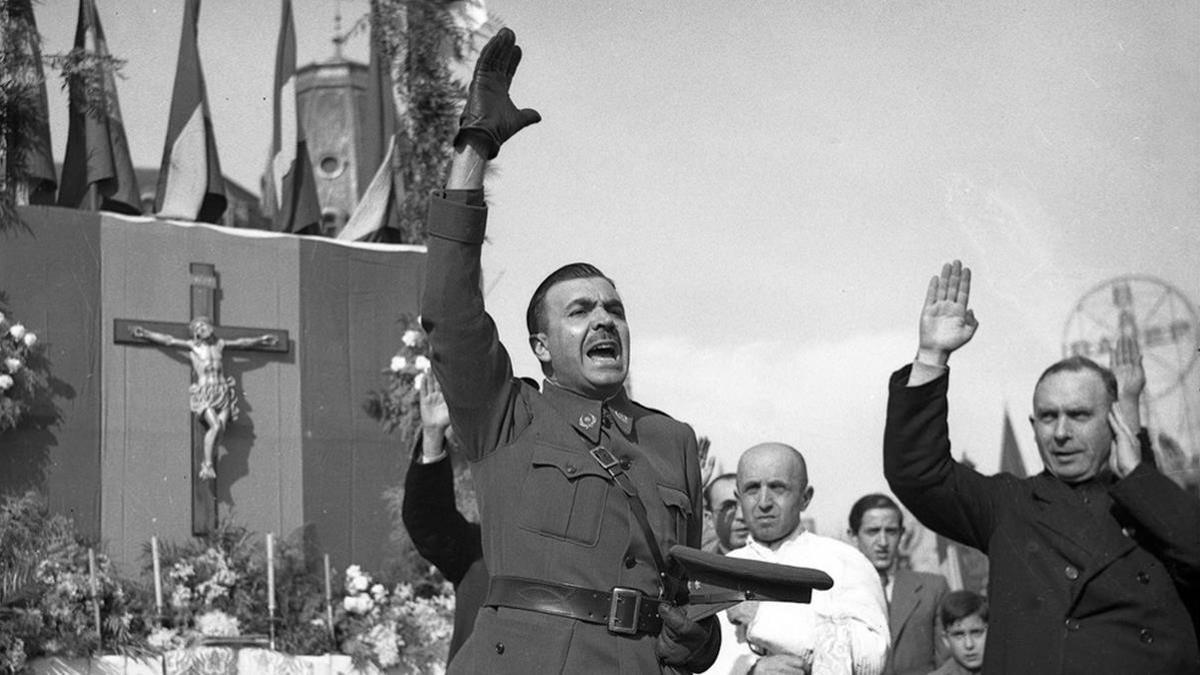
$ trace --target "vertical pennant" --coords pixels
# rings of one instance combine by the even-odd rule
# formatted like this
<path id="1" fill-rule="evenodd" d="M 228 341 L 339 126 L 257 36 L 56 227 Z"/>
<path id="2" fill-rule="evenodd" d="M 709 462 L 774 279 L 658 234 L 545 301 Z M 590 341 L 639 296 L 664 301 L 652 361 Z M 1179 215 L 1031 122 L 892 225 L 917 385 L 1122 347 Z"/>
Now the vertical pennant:
<path id="1" fill-rule="evenodd" d="M 282 18 L 277 49 L 274 88 L 274 119 L 272 137 L 270 172 L 273 194 L 276 201 L 275 230 L 303 234 L 315 234 L 320 232 L 321 216 L 312 169 L 302 127 L 299 120 L 296 93 L 296 41 L 291 0 L 282 0 Z"/>
<path id="2" fill-rule="evenodd" d="M 1009 473 L 1019 478 L 1024 478 L 1028 476 L 1025 464 L 1015 437 L 1015 433 L 1008 410 L 1004 410 L 1004 426 L 999 469 L 1001 473 Z"/>
<path id="3" fill-rule="evenodd" d="M 69 82 L 69 121 L 68 138 L 59 193 L 59 205 L 72 208 L 100 209 L 132 214 L 141 214 L 140 198 L 119 106 L 114 75 L 104 62 L 109 53 L 94 0 L 80 0 L 78 20 L 74 46 L 75 50 L 85 50 L 97 57 L 93 73 L 74 75 Z"/>
<path id="4" fill-rule="evenodd" d="M 348 241 L 365 241 L 387 243 L 402 243 L 399 214 L 399 209 L 404 197 L 402 183 L 395 168 L 395 156 L 398 141 L 394 134 L 387 145 L 388 150 L 366 191 L 356 206 L 354 211 L 336 239 Z"/>
<path id="5" fill-rule="evenodd" d="M 398 156 L 401 134 L 398 129 L 394 85 L 391 75 L 391 62 L 383 49 L 381 32 L 372 23 L 367 89 L 366 147 L 369 151 L 364 160 L 377 169 L 372 180 L 361 195 L 354 211 L 338 235 L 338 240 L 401 243 L 403 239 L 401 228 L 400 208 L 404 199 L 405 189 L 403 177 L 398 169 Z"/>
<path id="6" fill-rule="evenodd" d="M 177 66 L 163 155 L 158 178 L 155 209 L 159 216 L 206 222 L 218 222 L 225 210 L 227 203 L 207 98 L 205 82 L 198 53 L 198 17 L 201 0 L 186 0 Z"/>
<path id="7" fill-rule="evenodd" d="M 24 136 L 20 156 L 11 153 L 18 143 L 9 142 L 9 173 L 22 177 L 24 185 L 17 186 L 18 194 L 24 194 L 30 204 L 54 204 L 57 177 L 52 153 L 47 96 L 38 33 L 31 0 L 10 0 L 8 9 L 9 20 L 15 24 L 24 24 L 23 29 L 11 31 L 19 42 L 10 47 L 15 68 L 10 77 L 22 84 L 30 96 L 19 102 L 10 100 L 8 113 L 12 114 L 15 105 L 23 108 L 23 115 L 31 124 L 14 131 Z"/>
<path id="8" fill-rule="evenodd" d="M 391 61 L 384 52 L 382 42 L 382 35 L 373 21 L 370 30 L 370 45 L 366 97 L 366 111 L 364 128 L 363 163 L 370 170 L 380 167 L 385 155 L 390 154 L 391 148 L 387 144 L 397 130 L 394 86 L 391 74 Z M 365 184 L 360 191 L 360 199 L 366 191 Z"/>

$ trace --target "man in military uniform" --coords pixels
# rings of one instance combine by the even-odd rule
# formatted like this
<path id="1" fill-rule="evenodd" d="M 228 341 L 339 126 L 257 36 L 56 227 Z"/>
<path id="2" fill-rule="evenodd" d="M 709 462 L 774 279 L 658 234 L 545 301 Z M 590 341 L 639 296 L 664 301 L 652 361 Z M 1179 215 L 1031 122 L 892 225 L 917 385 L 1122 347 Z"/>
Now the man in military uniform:
<path id="1" fill-rule="evenodd" d="M 534 293 L 527 315 L 530 344 L 543 369 L 544 385 L 513 377 L 511 362 L 482 303 L 480 257 L 487 212 L 482 193 L 484 169 L 506 139 L 540 118 L 534 110 L 517 110 L 507 93 L 521 54 L 511 30 L 502 29 L 481 52 L 470 87 L 445 192 L 431 200 L 426 281 L 421 318 L 431 341 L 434 373 L 441 382 L 453 425 L 472 467 L 482 519 L 483 550 L 493 580 L 471 635 L 449 667 L 451 673 L 630 673 L 702 671 L 714 660 L 721 639 L 714 618 L 693 622 L 677 605 L 686 594 L 664 560 L 670 545 L 699 546 L 701 533 L 700 474 L 696 437 L 688 426 L 631 401 L 624 391 L 630 344 L 623 305 L 612 281 L 591 265 L 576 263 L 552 273 Z"/>

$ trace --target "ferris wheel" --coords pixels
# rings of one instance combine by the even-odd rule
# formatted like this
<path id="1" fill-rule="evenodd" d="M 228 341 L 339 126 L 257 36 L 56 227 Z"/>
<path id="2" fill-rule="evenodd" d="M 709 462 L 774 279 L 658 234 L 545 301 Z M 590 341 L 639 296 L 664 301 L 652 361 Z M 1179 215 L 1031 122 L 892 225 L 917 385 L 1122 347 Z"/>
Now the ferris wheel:
<path id="1" fill-rule="evenodd" d="M 1140 345 L 1147 382 L 1143 397 L 1143 423 L 1156 441 L 1160 455 L 1174 473 L 1200 474 L 1200 353 L 1200 316 L 1192 302 L 1176 288 L 1159 279 L 1144 275 L 1127 275 L 1106 280 L 1087 291 L 1074 307 L 1067 320 L 1063 337 L 1063 356 L 1083 355 L 1106 367 L 1119 336 L 1134 337 Z"/>

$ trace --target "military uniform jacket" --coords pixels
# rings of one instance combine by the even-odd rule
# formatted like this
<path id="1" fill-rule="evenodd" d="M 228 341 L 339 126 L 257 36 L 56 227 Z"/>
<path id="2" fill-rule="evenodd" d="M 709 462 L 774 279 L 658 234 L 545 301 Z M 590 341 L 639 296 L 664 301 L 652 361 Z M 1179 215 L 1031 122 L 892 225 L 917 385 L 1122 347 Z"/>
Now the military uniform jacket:
<path id="1" fill-rule="evenodd" d="M 677 542 L 698 548 L 701 534 L 699 468 L 695 435 L 688 426 L 630 401 L 623 393 L 605 402 L 584 398 L 547 382 L 541 390 L 530 381 L 514 378 L 510 360 L 484 307 L 480 282 L 480 253 L 487 208 L 435 196 L 430 209 L 427 276 L 422 303 L 422 320 L 432 347 L 432 363 L 450 409 L 452 424 L 470 461 L 481 515 L 484 556 L 491 575 L 517 576 L 604 590 L 617 586 L 632 587 L 656 597 L 661 589 L 649 547 L 630 510 L 627 497 L 588 452 L 600 444 L 621 460 L 643 501 L 663 554 Z M 547 614 L 504 607 L 483 607 L 469 639 L 450 666 L 450 673 L 660 673 L 653 635 L 614 635 L 604 626 Z"/>
<path id="2" fill-rule="evenodd" d="M 984 673 L 1173 674 L 1200 673 L 1200 652 L 1185 603 L 1197 602 L 1200 577 L 1200 502 L 1144 463 L 1123 479 L 1094 480 L 1072 487 L 1046 472 L 1023 480 L 1009 474 L 983 476 L 951 459 L 947 420 L 948 374 L 918 387 L 906 387 L 910 366 L 892 375 L 884 443 L 884 472 L 893 491 L 918 519 L 934 531 L 988 553 L 990 617 Z"/>

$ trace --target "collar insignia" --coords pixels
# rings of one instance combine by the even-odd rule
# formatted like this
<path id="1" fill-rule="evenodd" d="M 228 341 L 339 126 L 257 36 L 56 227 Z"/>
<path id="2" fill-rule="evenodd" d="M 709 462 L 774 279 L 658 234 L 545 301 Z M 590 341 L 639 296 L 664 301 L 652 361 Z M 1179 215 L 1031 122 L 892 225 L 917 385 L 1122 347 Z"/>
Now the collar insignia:
<path id="1" fill-rule="evenodd" d="M 597 420 L 595 415 L 589 412 L 580 415 L 578 422 L 579 426 L 586 430 L 590 430 L 596 424 Z"/>

